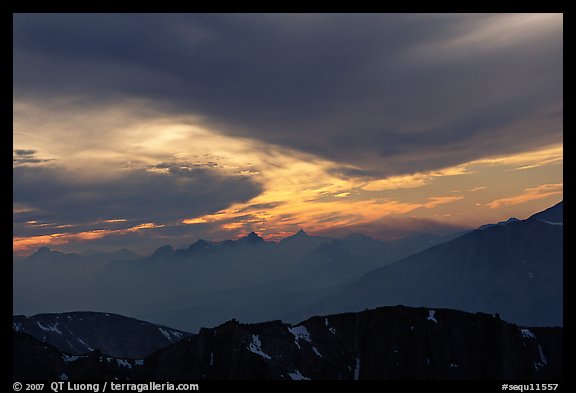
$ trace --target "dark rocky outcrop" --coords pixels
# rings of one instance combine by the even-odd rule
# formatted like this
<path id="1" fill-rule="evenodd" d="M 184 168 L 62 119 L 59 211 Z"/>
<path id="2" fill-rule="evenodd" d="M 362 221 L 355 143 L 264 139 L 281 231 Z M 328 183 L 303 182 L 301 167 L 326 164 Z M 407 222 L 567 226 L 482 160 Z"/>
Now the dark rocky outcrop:
<path id="1" fill-rule="evenodd" d="M 58 314 L 41 314 L 29 317 L 13 316 L 13 330 L 27 334 L 41 342 L 55 347 L 63 352 L 75 355 L 84 354 L 90 351 L 98 350 L 107 355 L 122 358 L 142 358 L 158 349 L 174 343 L 191 334 L 189 333 L 116 314 L 93 312 L 71 312 Z"/>
<path id="2" fill-rule="evenodd" d="M 502 321 L 498 316 L 480 313 L 475 314 L 445 309 L 412 308 L 397 306 L 322 317 L 314 317 L 294 326 L 277 321 L 255 324 L 243 324 L 233 320 L 212 329 L 203 329 L 198 333 L 159 350 L 140 360 L 114 359 L 95 352 L 73 358 L 20 332 L 14 332 L 14 377 L 20 379 L 52 379 L 64 376 L 71 379 L 100 378 L 167 380 L 226 379 L 263 379 L 362 380 L 467 379 L 550 380 L 562 378 L 563 358 L 563 328 L 525 328 Z"/>
<path id="3" fill-rule="evenodd" d="M 85 355 L 80 356 L 63 353 L 51 345 L 42 343 L 31 336 L 21 332 L 13 331 L 13 380 L 49 380 L 53 381 L 78 380 L 123 380 L 143 377 L 142 371 L 141 361 L 108 357 L 99 351 L 94 351 Z"/>

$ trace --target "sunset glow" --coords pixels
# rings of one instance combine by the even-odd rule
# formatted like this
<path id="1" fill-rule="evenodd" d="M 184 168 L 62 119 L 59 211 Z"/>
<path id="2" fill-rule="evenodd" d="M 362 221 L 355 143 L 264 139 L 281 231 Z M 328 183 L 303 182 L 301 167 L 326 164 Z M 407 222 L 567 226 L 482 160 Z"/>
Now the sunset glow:
<path id="1" fill-rule="evenodd" d="M 348 24 L 361 32 L 364 18 L 372 20 L 387 44 L 363 37 L 367 50 L 338 47 L 343 58 L 353 59 L 347 71 L 334 64 L 334 75 L 315 76 L 325 90 L 310 90 L 296 59 L 289 70 L 265 55 L 267 69 L 255 74 L 252 86 L 243 84 L 246 71 L 227 74 L 228 84 L 222 88 L 217 66 L 225 67 L 228 54 L 241 64 L 253 64 L 251 48 L 232 57 L 234 37 L 214 26 L 202 26 L 210 31 L 187 43 L 181 36 L 184 49 L 196 48 L 202 61 L 166 47 L 166 55 L 197 66 L 199 74 L 214 66 L 215 72 L 199 80 L 187 70 L 161 64 L 139 64 L 134 74 L 120 67 L 108 76 L 106 60 L 87 62 L 82 51 L 106 54 L 108 49 L 55 42 L 66 55 L 47 57 L 26 40 L 45 40 L 23 34 L 39 22 L 58 32 L 59 19 L 16 17 L 13 144 L 14 156 L 14 254 L 24 255 L 43 245 L 73 251 L 89 245 L 109 249 L 122 243 L 146 253 L 163 244 L 186 245 L 200 238 L 219 240 L 239 237 L 253 231 L 270 240 L 278 240 L 302 228 L 313 234 L 340 234 L 361 231 L 387 241 L 430 229 L 449 232 L 515 217 L 524 218 L 563 199 L 563 163 L 561 71 L 562 15 L 482 15 L 405 16 L 406 30 L 429 22 L 430 35 L 406 36 L 384 16 L 351 16 Z M 315 27 L 297 24 L 297 16 L 277 18 L 273 28 L 254 15 L 240 22 L 258 29 L 271 28 L 269 52 L 278 45 L 279 56 L 292 59 L 288 41 L 308 52 L 307 37 L 335 36 L 340 16 L 324 16 Z M 25 61 L 32 55 L 58 70 L 60 86 L 47 79 L 31 83 L 39 69 Z M 195 18 L 174 18 L 174 30 L 163 26 L 158 36 L 180 34 L 183 26 L 195 26 Z M 330 57 L 311 51 L 310 65 L 303 59 L 303 70 L 316 62 L 326 69 Z M 87 78 L 77 81 L 67 72 L 76 57 Z M 466 75 L 479 62 L 489 69 L 475 74 L 476 82 Z M 442 67 L 454 78 L 437 81 L 437 74 Z M 298 89 L 282 80 L 292 75 L 301 82 Z M 377 54 L 390 46 L 389 61 Z M 267 83 L 273 79 L 277 93 L 271 95 Z M 201 43 L 218 47 L 221 58 Z M 448 37 L 440 32 L 445 30 L 459 33 Z M 412 88 L 412 78 L 422 85 Z M 406 42 L 396 48 L 395 39 Z"/>

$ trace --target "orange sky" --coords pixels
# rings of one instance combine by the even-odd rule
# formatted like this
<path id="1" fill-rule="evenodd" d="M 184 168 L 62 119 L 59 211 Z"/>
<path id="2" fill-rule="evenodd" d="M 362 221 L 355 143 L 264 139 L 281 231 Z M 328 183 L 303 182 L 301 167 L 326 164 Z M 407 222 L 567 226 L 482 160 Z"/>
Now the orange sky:
<path id="1" fill-rule="evenodd" d="M 563 14 L 360 14 L 13 14 L 13 37 L 13 253 L 26 256 L 42 245 L 69 252 L 90 249 L 114 250 L 125 247 L 146 254 L 167 243 L 180 248 L 200 238 L 217 241 L 242 236 L 252 231 L 274 241 L 302 229 L 312 234 L 341 236 L 357 231 L 386 241 L 422 232 L 447 233 L 515 217 L 523 219 L 563 199 Z"/>
<path id="2" fill-rule="evenodd" d="M 210 214 L 163 222 L 151 222 L 143 216 L 143 223 L 120 229 L 109 225 L 126 223 L 124 217 L 110 217 L 100 222 L 107 227 L 83 230 L 72 223 L 56 225 L 32 220 L 23 225 L 37 228 L 46 227 L 45 233 L 38 236 L 14 236 L 14 253 L 26 254 L 41 246 L 59 246 L 75 243 L 88 247 L 91 240 L 123 235 L 128 232 L 140 231 L 143 236 L 155 236 L 154 229 L 166 226 L 196 226 L 209 223 L 213 226 L 207 237 L 216 240 L 239 237 L 253 230 L 270 240 L 277 240 L 303 228 L 312 233 L 330 233 L 332 228 L 358 228 L 371 223 L 385 223 L 388 218 L 429 219 L 459 227 L 472 227 L 513 217 L 524 218 L 563 199 L 563 148 L 561 144 L 507 156 L 489 157 L 438 170 L 399 175 L 379 179 L 343 176 L 334 171 L 338 163 L 256 141 L 230 137 L 201 126 L 161 119 L 143 124 L 130 117 L 128 110 L 113 126 L 117 128 L 106 141 L 114 150 L 105 149 L 101 146 L 87 146 L 87 150 L 79 149 L 77 139 L 70 143 L 64 136 L 76 123 L 67 124 L 60 116 L 53 119 L 39 110 L 33 118 L 44 117 L 41 131 L 32 136 L 24 131 L 30 126 L 25 119 L 15 123 L 14 149 L 23 148 L 38 150 L 38 155 L 53 160 L 44 164 L 81 170 L 83 179 L 113 177 L 124 170 L 122 164 L 129 162 L 135 165 L 151 165 L 165 160 L 188 165 L 208 150 L 217 164 L 216 170 L 226 175 L 249 177 L 263 186 L 263 192 L 256 197 Z M 84 120 L 98 127 L 98 121 L 85 116 Z M 53 138 L 57 142 L 47 147 L 45 138 Z M 163 168 L 148 168 L 162 176 Z M 16 205 L 15 210 L 28 208 Z M 383 232 L 381 238 L 390 236 Z M 193 240 L 193 236 L 181 240 Z"/>

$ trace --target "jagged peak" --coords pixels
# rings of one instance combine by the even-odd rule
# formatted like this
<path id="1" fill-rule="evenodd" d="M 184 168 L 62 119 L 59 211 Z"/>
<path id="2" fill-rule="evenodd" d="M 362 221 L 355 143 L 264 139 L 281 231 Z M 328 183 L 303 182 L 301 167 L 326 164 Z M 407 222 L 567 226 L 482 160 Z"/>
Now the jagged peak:
<path id="1" fill-rule="evenodd" d="M 189 246 L 188 249 L 193 249 L 202 248 L 206 247 L 210 245 L 210 242 L 207 241 L 203 239 L 198 239 L 197 241 Z"/>
<path id="2" fill-rule="evenodd" d="M 254 232 L 250 232 L 249 234 L 237 240 L 238 243 L 243 244 L 241 243 L 254 244 L 260 244 L 265 242 L 265 240 L 256 233 Z"/>
<path id="3" fill-rule="evenodd" d="M 292 236 L 296 237 L 309 236 L 304 230 L 304 228 L 303 230 L 302 228 L 293 235 Z"/>
<path id="4" fill-rule="evenodd" d="M 281 240 L 281 242 L 290 241 L 297 239 L 306 239 L 314 237 L 310 235 L 302 229 L 299 229 L 299 230 L 290 236 L 287 237 Z"/>
<path id="5" fill-rule="evenodd" d="M 34 255 L 44 255 L 54 252 L 48 247 L 45 246 L 38 248 Z"/>

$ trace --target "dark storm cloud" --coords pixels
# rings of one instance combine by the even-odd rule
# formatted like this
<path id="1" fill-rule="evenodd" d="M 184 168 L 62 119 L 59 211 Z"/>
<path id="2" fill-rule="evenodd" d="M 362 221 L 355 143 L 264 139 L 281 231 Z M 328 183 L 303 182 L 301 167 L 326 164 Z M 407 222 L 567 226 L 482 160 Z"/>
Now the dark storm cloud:
<path id="1" fill-rule="evenodd" d="M 283 204 L 282 202 L 271 202 L 269 203 L 261 203 L 248 205 L 238 210 L 237 213 L 239 213 L 250 212 L 259 210 L 272 209 Z"/>
<path id="2" fill-rule="evenodd" d="M 54 223 L 81 224 L 74 231 L 95 229 L 90 222 L 109 219 L 125 219 L 129 221 L 115 226 L 116 229 L 135 223 L 150 222 L 163 223 L 215 212 L 226 207 L 235 202 L 244 202 L 261 193 L 261 186 L 244 177 L 225 176 L 208 169 L 192 169 L 175 173 L 160 174 L 139 170 L 126 171 L 121 176 L 101 179 L 84 179 L 81 173 L 54 166 L 23 166 L 14 168 L 13 198 L 15 204 L 29 207 L 34 213 L 25 212 L 14 215 L 15 229 L 20 228 L 24 230 L 22 225 L 16 226 L 18 222 L 31 219 Z M 24 233 L 15 233 L 17 237 Z"/>
<path id="3" fill-rule="evenodd" d="M 165 170 L 171 174 L 180 175 L 186 175 L 194 172 L 201 168 L 218 168 L 218 163 L 211 161 L 200 163 L 190 163 L 168 162 L 161 162 L 157 164 L 151 165 L 150 168 L 157 169 Z"/>
<path id="4" fill-rule="evenodd" d="M 28 149 L 15 149 L 13 151 L 16 156 L 30 156 L 34 155 L 37 151 L 36 150 Z"/>
<path id="5" fill-rule="evenodd" d="M 37 158 L 36 155 L 37 151 L 30 149 L 13 149 L 13 165 L 15 166 L 31 164 L 39 164 L 51 161 L 54 159 L 49 159 Z"/>
<path id="6" fill-rule="evenodd" d="M 507 15 L 409 15 L 395 14 L 373 15 L 165 15 L 88 15 L 14 15 L 14 93 L 16 99 L 47 99 L 54 96 L 72 97 L 84 105 L 101 105 L 135 97 L 148 100 L 164 111 L 181 114 L 197 114 L 223 132 L 259 139 L 360 167 L 364 174 L 376 176 L 434 169 L 492 155 L 522 151 L 562 141 L 562 18 L 538 20 L 529 15 L 514 18 Z"/>

